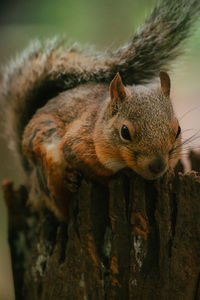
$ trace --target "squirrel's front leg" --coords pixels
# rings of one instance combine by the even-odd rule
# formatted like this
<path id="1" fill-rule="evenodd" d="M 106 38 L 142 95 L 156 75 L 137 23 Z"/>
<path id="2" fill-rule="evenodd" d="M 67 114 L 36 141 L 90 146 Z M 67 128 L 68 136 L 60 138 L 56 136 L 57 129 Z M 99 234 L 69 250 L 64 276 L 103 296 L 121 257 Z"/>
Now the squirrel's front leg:
<path id="1" fill-rule="evenodd" d="M 76 170 L 71 168 L 68 165 L 65 170 L 65 185 L 68 190 L 73 193 L 77 192 L 81 182 L 82 176 L 80 172 Z"/>
<path id="2" fill-rule="evenodd" d="M 58 125 L 54 119 L 50 119 L 49 116 L 44 115 L 40 115 L 33 118 L 26 128 L 23 140 L 23 150 L 28 160 L 32 166 L 32 176 L 30 202 L 36 207 L 41 206 L 36 201 L 37 198 L 44 200 L 47 206 L 57 214 L 62 219 L 68 219 L 68 212 L 69 200 L 72 196 L 71 193 L 76 192 L 80 184 L 81 176 L 69 163 L 64 160 L 62 152 L 59 147 L 62 135 Z M 34 194 L 36 190 L 37 195 Z"/>

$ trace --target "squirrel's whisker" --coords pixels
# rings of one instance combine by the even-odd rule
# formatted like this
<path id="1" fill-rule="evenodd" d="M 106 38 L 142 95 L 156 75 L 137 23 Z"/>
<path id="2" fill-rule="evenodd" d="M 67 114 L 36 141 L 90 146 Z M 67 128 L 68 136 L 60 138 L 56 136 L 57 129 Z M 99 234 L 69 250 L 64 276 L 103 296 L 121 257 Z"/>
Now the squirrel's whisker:
<path id="1" fill-rule="evenodd" d="M 179 116 L 179 121 L 183 121 L 181 120 L 183 119 L 189 114 L 192 112 L 193 112 L 200 109 L 200 105 L 197 106 L 193 108 L 192 108 L 184 113 L 180 118 Z"/>

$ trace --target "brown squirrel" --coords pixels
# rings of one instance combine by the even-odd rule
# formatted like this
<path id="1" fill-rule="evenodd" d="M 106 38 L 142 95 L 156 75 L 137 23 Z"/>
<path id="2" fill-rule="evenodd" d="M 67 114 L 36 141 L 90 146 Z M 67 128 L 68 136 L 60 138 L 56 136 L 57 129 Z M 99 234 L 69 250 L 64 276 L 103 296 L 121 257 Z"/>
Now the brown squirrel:
<path id="1" fill-rule="evenodd" d="M 82 51 L 74 47 L 65 50 L 63 43 L 55 39 L 43 45 L 38 42 L 33 43 L 26 51 L 5 69 L 1 93 L 1 99 L 6 108 L 5 112 L 7 132 L 11 138 L 15 151 L 19 153 L 25 170 L 31 183 L 30 200 L 35 208 L 45 204 L 60 217 L 66 219 L 68 214 L 67 200 L 72 192 L 76 192 L 82 175 L 96 180 L 105 181 L 119 170 L 128 167 L 145 178 L 151 180 L 161 177 L 169 168 L 174 167 L 180 156 L 181 148 L 181 131 L 179 123 L 174 114 L 172 104 L 170 100 L 170 78 L 165 71 L 160 72 L 160 87 L 138 85 L 149 81 L 156 77 L 163 68 L 167 69 L 169 64 L 180 52 L 179 44 L 188 37 L 191 28 L 200 10 L 200 0 L 180 0 L 174 1 L 166 0 L 156 7 L 150 16 L 128 45 L 110 54 L 94 55 L 86 51 Z"/>

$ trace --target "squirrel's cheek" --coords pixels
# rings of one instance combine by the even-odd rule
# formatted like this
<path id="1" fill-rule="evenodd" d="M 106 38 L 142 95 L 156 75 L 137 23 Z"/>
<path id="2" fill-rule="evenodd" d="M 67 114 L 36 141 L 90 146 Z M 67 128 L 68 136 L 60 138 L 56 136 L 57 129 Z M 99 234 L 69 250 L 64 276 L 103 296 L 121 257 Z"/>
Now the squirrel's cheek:
<path id="1" fill-rule="evenodd" d="M 144 173 L 145 166 L 143 164 L 143 160 L 140 160 L 140 157 L 139 159 L 133 155 L 134 154 L 127 152 L 129 151 L 123 151 L 122 154 L 122 156 L 124 160 L 126 163 L 127 167 L 128 167 L 138 174 L 139 174 L 144 177 L 143 175 Z"/>

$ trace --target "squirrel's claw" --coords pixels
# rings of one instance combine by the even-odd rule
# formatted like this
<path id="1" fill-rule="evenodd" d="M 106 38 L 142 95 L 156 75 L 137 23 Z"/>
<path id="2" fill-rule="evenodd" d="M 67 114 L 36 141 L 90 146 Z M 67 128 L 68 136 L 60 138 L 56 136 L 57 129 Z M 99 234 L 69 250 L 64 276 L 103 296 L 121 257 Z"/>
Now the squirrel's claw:
<path id="1" fill-rule="evenodd" d="M 81 183 L 82 177 L 81 173 L 75 170 L 71 170 L 67 172 L 67 177 L 65 179 L 65 183 L 66 187 L 70 192 L 74 193 L 78 191 L 78 187 L 79 188 Z"/>

